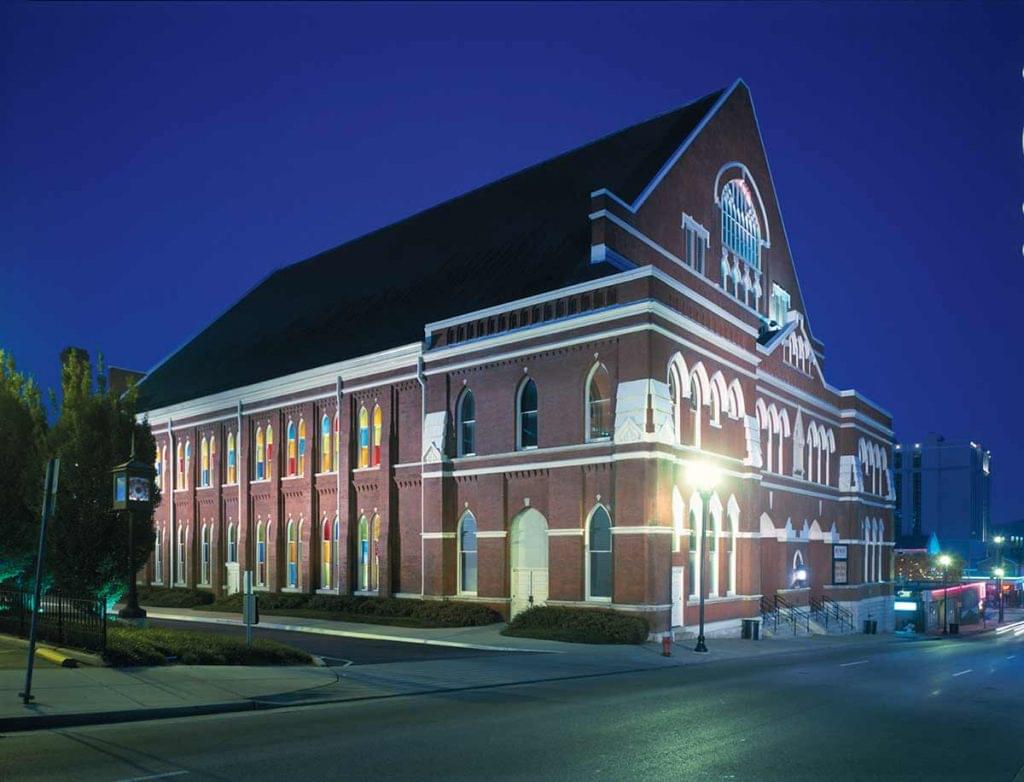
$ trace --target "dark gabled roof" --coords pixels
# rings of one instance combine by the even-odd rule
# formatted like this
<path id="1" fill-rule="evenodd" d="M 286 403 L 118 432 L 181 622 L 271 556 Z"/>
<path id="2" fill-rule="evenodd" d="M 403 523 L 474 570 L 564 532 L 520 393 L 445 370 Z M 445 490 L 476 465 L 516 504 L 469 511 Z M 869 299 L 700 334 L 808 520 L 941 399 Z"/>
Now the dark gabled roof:
<path id="1" fill-rule="evenodd" d="M 151 409 L 323 365 L 422 340 L 424 324 L 613 273 L 611 265 L 589 263 L 591 192 L 603 187 L 632 202 L 723 95 L 721 90 L 685 106 L 553 158 L 308 259 L 275 271 L 185 346 L 154 368 L 139 385 L 141 410 Z"/>

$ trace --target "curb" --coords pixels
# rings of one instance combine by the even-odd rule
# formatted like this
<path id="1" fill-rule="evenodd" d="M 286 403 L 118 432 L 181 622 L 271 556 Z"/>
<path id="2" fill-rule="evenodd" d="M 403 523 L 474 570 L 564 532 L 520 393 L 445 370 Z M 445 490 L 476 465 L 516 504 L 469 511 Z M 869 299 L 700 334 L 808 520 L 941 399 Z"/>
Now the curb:
<path id="1" fill-rule="evenodd" d="M 276 706 L 253 701 L 229 702 L 198 705 L 111 711 L 37 715 L 5 718 L 0 718 L 0 734 L 69 727 L 118 723 L 250 711 L 266 708 L 275 708 Z"/>
<path id="2" fill-rule="evenodd" d="M 66 668 L 74 668 L 78 667 L 78 660 L 63 654 L 54 649 L 43 647 L 37 647 L 35 651 L 36 656 Z"/>
<path id="3" fill-rule="evenodd" d="M 382 641 L 485 651 L 545 654 L 560 654 L 566 652 L 559 650 L 535 649 L 479 644 L 433 639 L 398 636 L 384 634 L 345 630 L 323 627 L 262 621 L 254 627 L 267 629 L 378 641 Z M 165 612 L 155 609 L 146 608 L 148 618 L 208 624 L 216 624 L 232 626 L 243 626 L 241 620 L 229 619 L 218 617 L 201 617 L 188 614 L 178 614 Z"/>

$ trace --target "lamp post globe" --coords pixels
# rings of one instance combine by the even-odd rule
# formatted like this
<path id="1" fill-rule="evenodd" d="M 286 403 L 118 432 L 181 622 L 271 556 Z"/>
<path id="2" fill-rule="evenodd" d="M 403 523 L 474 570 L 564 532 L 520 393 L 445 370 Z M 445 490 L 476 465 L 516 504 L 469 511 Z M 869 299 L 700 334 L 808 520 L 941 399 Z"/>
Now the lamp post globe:
<path id="1" fill-rule="evenodd" d="M 689 464 L 687 468 L 687 480 L 700 495 L 702 500 L 700 545 L 699 608 L 699 633 L 694 653 L 707 653 L 704 630 L 705 622 L 706 564 L 708 509 L 710 499 L 720 479 L 721 471 L 716 465 L 706 461 L 698 460 Z"/>
<path id="2" fill-rule="evenodd" d="M 118 612 L 118 616 L 125 619 L 143 619 L 146 615 L 146 611 L 139 606 L 136 585 L 136 568 L 134 558 L 134 513 L 142 512 L 148 513 L 152 507 L 153 483 L 156 471 L 152 466 L 135 459 L 134 438 L 133 434 L 130 460 L 112 469 L 113 489 L 112 509 L 116 512 L 121 511 L 126 512 L 128 523 L 128 598 L 124 607 Z"/>

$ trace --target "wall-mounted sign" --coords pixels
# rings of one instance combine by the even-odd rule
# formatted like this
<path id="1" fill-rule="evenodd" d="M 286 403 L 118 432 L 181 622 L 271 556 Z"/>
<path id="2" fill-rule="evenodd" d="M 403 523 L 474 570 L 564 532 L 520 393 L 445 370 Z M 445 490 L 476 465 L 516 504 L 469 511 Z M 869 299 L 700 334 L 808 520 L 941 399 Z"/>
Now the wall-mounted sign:
<path id="1" fill-rule="evenodd" d="M 833 584 L 842 585 L 848 583 L 848 564 L 846 560 L 833 560 Z"/>
<path id="2" fill-rule="evenodd" d="M 899 611 L 917 611 L 918 606 L 916 602 L 912 601 L 898 601 L 894 601 L 894 610 Z"/>
<path id="3" fill-rule="evenodd" d="M 846 560 L 848 557 L 848 548 L 846 544 L 842 545 L 833 545 L 833 558 L 839 560 Z"/>

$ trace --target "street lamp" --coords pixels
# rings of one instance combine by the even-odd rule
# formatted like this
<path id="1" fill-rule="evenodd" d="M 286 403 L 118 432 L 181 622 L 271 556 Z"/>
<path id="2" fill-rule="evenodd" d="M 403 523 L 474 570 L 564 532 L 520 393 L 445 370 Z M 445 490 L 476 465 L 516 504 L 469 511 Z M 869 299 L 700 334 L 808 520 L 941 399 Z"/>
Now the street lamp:
<path id="1" fill-rule="evenodd" d="M 689 464 L 687 472 L 688 481 L 700 495 L 702 500 L 700 573 L 699 585 L 699 632 L 695 652 L 704 654 L 708 651 L 705 642 L 704 627 L 705 623 L 706 561 L 708 514 L 709 501 L 720 478 L 720 471 L 717 466 L 705 461 L 697 461 Z"/>
<path id="2" fill-rule="evenodd" d="M 1005 571 L 1003 567 L 994 567 L 993 572 L 997 579 L 998 614 L 998 622 L 1001 623 L 1004 621 L 1004 608 L 1003 597 L 1002 580 L 1005 574 Z"/>
<path id="3" fill-rule="evenodd" d="M 138 604 L 134 550 L 134 512 L 139 511 L 150 511 L 152 504 L 152 489 L 155 472 L 153 467 L 135 459 L 134 432 L 132 436 L 131 455 L 129 461 L 112 469 L 113 483 L 113 497 L 112 510 L 117 511 L 126 511 L 128 518 L 128 556 L 129 574 L 127 603 L 118 613 L 119 617 L 126 619 L 140 619 L 146 617 L 146 612 Z"/>
<path id="4" fill-rule="evenodd" d="M 942 569 L 943 577 L 943 624 L 942 635 L 948 635 L 948 598 L 947 575 L 947 571 L 952 562 L 952 558 L 947 554 L 941 554 L 938 559 L 939 564 Z"/>

